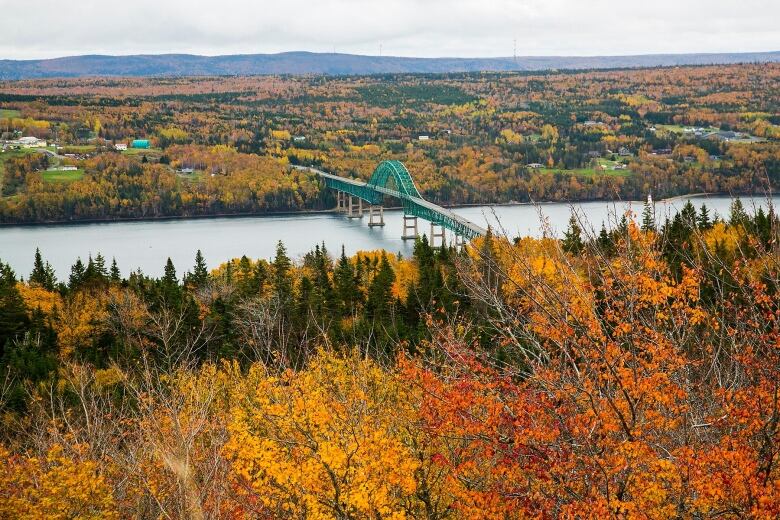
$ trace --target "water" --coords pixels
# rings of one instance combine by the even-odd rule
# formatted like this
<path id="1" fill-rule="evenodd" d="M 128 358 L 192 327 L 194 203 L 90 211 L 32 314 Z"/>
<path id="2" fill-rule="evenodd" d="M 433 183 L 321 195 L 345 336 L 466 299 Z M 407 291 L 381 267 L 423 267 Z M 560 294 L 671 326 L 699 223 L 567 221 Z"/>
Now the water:
<path id="1" fill-rule="evenodd" d="M 191 269 L 197 249 L 201 249 L 209 266 L 214 267 L 229 259 L 246 255 L 252 258 L 273 258 L 277 241 L 283 241 L 291 257 L 298 258 L 323 241 L 333 257 L 340 254 L 342 244 L 348 254 L 381 248 L 394 253 L 411 254 L 413 242 L 401 240 L 402 214 L 401 210 L 386 210 L 384 227 L 367 228 L 367 217 L 351 220 L 340 214 L 302 214 L 281 216 L 245 217 L 59 225 L 0 227 L 0 260 L 11 265 L 18 275 L 27 277 L 31 270 L 36 247 L 40 248 L 45 260 L 51 263 L 60 279 L 66 279 L 76 258 L 102 253 L 109 263 L 113 257 L 124 275 L 139 268 L 146 274 L 160 276 L 167 258 L 171 258 L 179 273 Z M 528 205 L 467 207 L 454 209 L 458 214 L 481 225 L 505 230 L 509 236 L 540 236 L 543 232 L 539 212 L 544 216 L 550 234 L 559 236 L 564 232 L 573 209 L 598 232 L 602 222 L 614 222 L 628 209 L 635 211 L 638 219 L 644 205 L 640 202 L 627 203 L 585 202 L 576 204 L 550 203 L 536 206 Z M 705 202 L 712 215 L 728 216 L 731 199 L 727 197 L 691 197 L 697 208 Z M 677 199 L 656 204 L 657 219 L 661 223 L 665 215 L 680 209 L 687 199 Z M 749 212 L 753 206 L 766 205 L 766 200 L 742 199 Z M 429 223 L 419 219 L 419 233 L 430 233 Z M 773 203 L 780 206 L 780 198 L 774 197 Z"/>

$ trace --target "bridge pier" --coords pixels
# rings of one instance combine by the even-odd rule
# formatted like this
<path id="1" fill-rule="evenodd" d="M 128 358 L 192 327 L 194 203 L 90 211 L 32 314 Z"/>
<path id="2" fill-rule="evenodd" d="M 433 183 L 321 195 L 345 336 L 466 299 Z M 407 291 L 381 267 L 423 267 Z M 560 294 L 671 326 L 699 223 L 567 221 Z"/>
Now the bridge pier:
<path id="1" fill-rule="evenodd" d="M 369 218 L 368 227 L 380 226 L 384 226 L 385 224 L 383 216 L 383 206 L 380 205 L 376 206 L 372 204 L 368 207 Z M 375 222 L 375 215 L 378 215 L 378 222 Z"/>
<path id="2" fill-rule="evenodd" d="M 418 232 L 417 218 L 418 217 L 404 214 L 403 219 L 403 229 L 402 238 L 403 240 L 412 239 L 417 239 L 419 235 Z M 411 229 L 411 234 L 408 233 Z"/>
<path id="3" fill-rule="evenodd" d="M 363 218 L 363 210 L 362 199 L 358 197 L 354 197 L 350 195 L 347 195 L 349 199 L 348 208 L 348 218 Z M 354 199 L 357 199 L 357 211 L 354 211 Z"/>
<path id="4" fill-rule="evenodd" d="M 341 191 L 337 191 L 337 201 L 336 212 L 341 213 L 346 212 L 346 193 Z"/>
<path id="5" fill-rule="evenodd" d="M 466 242 L 465 237 L 456 233 L 454 237 L 454 244 L 455 248 L 457 251 L 461 251 L 465 246 Z"/>
<path id="6" fill-rule="evenodd" d="M 438 237 L 441 241 L 440 247 L 443 248 L 446 246 L 445 229 L 441 225 L 431 222 L 430 242 L 430 246 L 433 248 L 437 247 L 436 240 Z M 440 231 L 436 231 L 438 227 Z"/>

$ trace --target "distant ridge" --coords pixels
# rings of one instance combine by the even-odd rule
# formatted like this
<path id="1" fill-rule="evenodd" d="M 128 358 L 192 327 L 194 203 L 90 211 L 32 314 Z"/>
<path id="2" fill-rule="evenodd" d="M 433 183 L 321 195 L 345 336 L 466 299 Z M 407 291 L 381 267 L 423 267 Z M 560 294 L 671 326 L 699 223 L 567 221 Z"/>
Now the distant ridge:
<path id="1" fill-rule="evenodd" d="M 0 60 L 0 79 L 7 80 L 62 77 L 105 76 L 184 76 L 294 74 L 360 75 L 394 73 L 432 73 L 498 71 L 531 71 L 557 69 L 591 69 L 720 64 L 759 62 L 780 62 L 780 51 L 768 52 L 632 55 L 634 56 L 595 56 L 591 57 L 539 56 L 484 58 L 418 58 L 383 56 L 371 56 L 331 53 L 291 52 L 273 54 L 229 55 L 212 57 L 182 54 L 138 55 L 119 56 L 89 55 L 37 60 Z"/>

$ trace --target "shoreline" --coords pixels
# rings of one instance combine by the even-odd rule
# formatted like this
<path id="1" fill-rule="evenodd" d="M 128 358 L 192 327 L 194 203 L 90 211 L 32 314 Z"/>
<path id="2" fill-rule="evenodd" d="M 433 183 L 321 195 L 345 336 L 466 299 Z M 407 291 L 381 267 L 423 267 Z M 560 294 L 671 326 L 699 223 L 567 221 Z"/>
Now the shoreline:
<path id="1" fill-rule="evenodd" d="M 277 217 L 333 214 L 337 214 L 336 208 L 330 209 L 311 209 L 264 212 L 219 213 L 203 215 L 184 215 L 90 219 L 68 220 L 59 220 L 36 222 L 0 223 L 0 229 L 14 227 L 45 227 L 74 226 L 92 224 L 106 224 L 117 223 L 192 220 L 226 218 L 272 218 Z M 551 201 L 521 202 L 515 201 L 495 203 L 466 203 L 441 206 L 447 209 L 452 209 L 476 207 L 491 207 L 528 206 L 556 204 L 576 205 L 586 203 L 602 202 L 607 204 L 614 203 L 644 203 L 642 201 L 616 199 L 612 200 L 590 199 L 591 200 L 568 201 Z M 699 192 L 655 200 L 654 203 L 663 203 L 672 202 L 688 198 L 715 197 L 741 198 L 725 193 Z M 403 208 L 399 206 L 385 206 L 385 210 L 398 210 Z M 766 194 L 762 194 L 762 198 L 766 198 Z M 755 199 L 755 194 L 749 196 Z M 747 194 L 740 197 L 748 197 Z"/>

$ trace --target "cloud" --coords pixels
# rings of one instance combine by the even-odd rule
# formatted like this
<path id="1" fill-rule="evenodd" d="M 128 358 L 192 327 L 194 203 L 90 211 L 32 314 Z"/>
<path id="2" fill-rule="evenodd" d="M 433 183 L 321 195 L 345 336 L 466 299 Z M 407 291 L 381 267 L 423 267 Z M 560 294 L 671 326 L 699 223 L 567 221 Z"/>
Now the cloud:
<path id="1" fill-rule="evenodd" d="M 732 0 L 622 0 L 383 0 L 222 0 L 203 4 L 181 0 L 137 0 L 114 3 L 92 0 L 69 2 L 42 0 L 32 3 L 0 0 L 0 58 L 22 59 L 98 53 L 113 54 L 159 53 L 179 52 L 205 54 L 261 53 L 300 50 L 377 54 L 381 42 L 384 55 L 421 56 L 511 56 L 515 39 L 519 55 L 587 55 L 780 50 L 780 34 L 775 25 L 780 16 L 780 3 L 775 0 L 741 0 L 737 7 Z"/>

